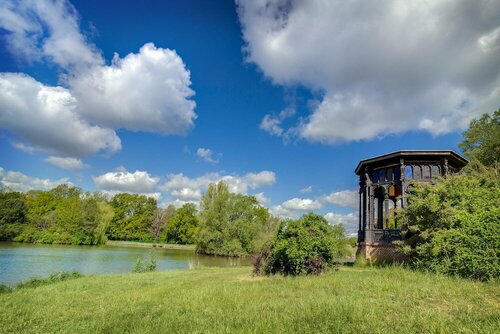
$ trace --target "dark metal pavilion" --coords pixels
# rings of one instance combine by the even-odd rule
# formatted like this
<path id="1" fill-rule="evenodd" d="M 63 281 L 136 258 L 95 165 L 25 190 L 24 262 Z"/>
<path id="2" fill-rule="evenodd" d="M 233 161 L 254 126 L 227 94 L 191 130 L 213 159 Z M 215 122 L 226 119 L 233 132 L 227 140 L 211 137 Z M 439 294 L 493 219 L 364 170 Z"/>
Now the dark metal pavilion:
<path id="1" fill-rule="evenodd" d="M 408 150 L 395 152 L 360 161 L 355 171 L 359 178 L 359 222 L 357 256 L 362 256 L 369 261 L 388 260 L 395 259 L 394 246 L 393 241 L 402 239 L 398 225 L 396 208 L 403 208 L 407 203 L 407 198 L 412 186 L 419 182 L 435 183 L 441 178 L 451 174 L 460 172 L 464 166 L 469 162 L 455 152 L 448 150 Z"/>

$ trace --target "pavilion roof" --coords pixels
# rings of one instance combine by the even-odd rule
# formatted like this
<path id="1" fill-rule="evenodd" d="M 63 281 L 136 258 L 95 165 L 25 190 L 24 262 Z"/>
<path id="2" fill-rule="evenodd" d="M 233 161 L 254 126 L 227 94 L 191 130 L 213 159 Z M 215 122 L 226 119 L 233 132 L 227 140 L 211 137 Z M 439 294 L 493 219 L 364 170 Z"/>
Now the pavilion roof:
<path id="1" fill-rule="evenodd" d="M 448 160 L 448 164 L 453 167 L 457 167 L 461 168 L 467 165 L 468 161 L 458 154 L 450 150 L 401 150 L 363 160 L 361 160 L 355 170 L 356 175 L 360 175 L 367 166 L 378 167 L 378 165 L 392 163 L 399 163 L 400 159 L 402 158 L 406 160 L 435 160 L 447 158 Z"/>

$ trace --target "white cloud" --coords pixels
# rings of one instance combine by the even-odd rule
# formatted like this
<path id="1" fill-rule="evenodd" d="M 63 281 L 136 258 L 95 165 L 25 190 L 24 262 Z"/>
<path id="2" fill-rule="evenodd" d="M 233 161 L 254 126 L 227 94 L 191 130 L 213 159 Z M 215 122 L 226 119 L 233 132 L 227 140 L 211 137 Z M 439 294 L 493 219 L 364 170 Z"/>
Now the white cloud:
<path id="1" fill-rule="evenodd" d="M 155 47 L 153 43 L 146 43 L 137 54 L 131 53 L 121 59 L 116 53 L 110 66 L 97 66 L 75 76 L 69 78 L 68 82 L 72 92 L 78 100 L 78 111 L 93 122 L 117 129 L 124 128 L 135 131 L 147 131 L 165 134 L 184 134 L 193 126 L 196 116 L 194 112 L 195 102 L 189 99 L 195 94 L 191 87 L 190 74 L 182 60 L 175 51 Z"/>
<path id="2" fill-rule="evenodd" d="M 267 197 L 265 196 L 264 192 L 259 192 L 261 193 L 253 194 L 253 195 L 258 201 L 263 206 L 268 204 L 272 201 Z"/>
<path id="3" fill-rule="evenodd" d="M 301 193 L 308 193 L 312 192 L 312 186 L 308 186 L 308 187 L 303 188 L 298 191 Z"/>
<path id="4" fill-rule="evenodd" d="M 0 6 L 0 25 L 7 33 L 6 43 L 11 52 L 28 61 L 46 59 L 66 69 L 75 69 L 102 64 L 103 60 L 99 52 L 86 38 L 80 31 L 77 11 L 68 1 L 60 0 L 53 1 L 31 0 L 4 0 Z"/>
<path id="5" fill-rule="evenodd" d="M 207 148 L 201 148 L 201 147 L 197 149 L 196 154 L 200 157 L 207 162 L 214 163 L 218 163 L 219 161 L 219 160 L 214 158 L 213 155 L 214 154 L 213 151 Z"/>
<path id="6" fill-rule="evenodd" d="M 359 225 L 359 221 L 358 214 L 355 212 L 345 215 L 329 212 L 323 217 L 331 224 L 342 224 L 346 230 L 348 235 L 353 235 L 357 234 L 358 229 Z"/>
<path id="7" fill-rule="evenodd" d="M 185 200 L 200 200 L 202 194 L 210 183 L 216 183 L 220 181 L 226 182 L 231 192 L 246 194 L 251 189 L 256 189 L 260 187 L 274 184 L 276 181 L 275 173 L 270 171 L 263 171 L 258 173 L 248 173 L 242 176 L 236 175 L 222 175 L 218 173 L 208 173 L 196 178 L 190 178 L 181 173 L 168 175 L 168 179 L 161 188 L 163 191 L 170 192 L 171 196 L 176 199 Z"/>
<path id="8" fill-rule="evenodd" d="M 358 191 L 354 190 L 343 190 L 341 191 L 333 192 L 328 195 L 321 197 L 321 201 L 325 203 L 337 205 L 344 207 L 347 207 L 357 209 L 359 205 L 359 195 Z"/>
<path id="9" fill-rule="evenodd" d="M 115 171 L 106 173 L 93 178 L 94 183 L 99 190 L 145 194 L 155 194 L 160 178 L 151 176 L 147 171 L 141 171 L 129 172 L 123 168 L 121 168 Z"/>
<path id="10" fill-rule="evenodd" d="M 195 92 L 191 88 L 190 74 L 181 58 L 175 51 L 156 47 L 151 43 L 147 43 L 136 53 L 130 53 L 121 59 L 116 53 L 110 65 L 106 65 L 98 49 L 90 43 L 80 30 L 78 13 L 68 0 L 25 0 L 15 1 L 7 0 L 0 3 L 0 27 L 8 50 L 21 60 L 46 62 L 55 65 L 60 73 L 59 82 L 64 86 L 47 86 L 26 75 L 10 73 L 0 73 L 2 82 L 0 97 L 0 128 L 8 129 L 16 135 L 15 146 L 25 151 L 44 151 L 66 157 L 77 158 L 101 152 L 113 153 L 121 148 L 121 143 L 114 130 L 123 128 L 135 131 L 148 131 L 166 135 L 183 134 L 193 127 L 196 116 L 194 112 L 195 102 L 191 99 Z"/>
<path id="11" fill-rule="evenodd" d="M 74 170 L 83 169 L 88 167 L 88 165 L 83 163 L 81 160 L 73 158 L 52 156 L 50 156 L 44 160 L 49 163 L 64 169 Z"/>
<path id="12" fill-rule="evenodd" d="M 299 122 L 295 128 L 298 136 L 314 142 L 335 143 L 346 141 L 363 140 L 418 129 L 438 135 L 466 126 L 470 119 L 484 112 L 490 112 L 498 108 L 500 99 L 500 1 L 436 1 L 418 2 L 393 0 L 380 3 L 361 1 L 329 1 L 237 0 L 238 12 L 246 45 L 247 60 L 258 65 L 273 82 L 285 86 L 305 85 L 321 97 L 309 117 Z M 279 117 L 265 115 L 261 127 L 273 134 L 280 135 L 286 131 L 281 125 Z"/>
<path id="13" fill-rule="evenodd" d="M 6 171 L 0 166 L 0 183 L 2 187 L 11 189 L 12 190 L 22 192 L 33 189 L 44 190 L 49 190 L 61 184 L 71 184 L 67 178 L 63 178 L 58 180 L 43 179 L 31 177 L 24 174 L 20 172 L 14 171 Z"/>
<path id="14" fill-rule="evenodd" d="M 322 204 L 318 201 L 311 199 L 293 198 L 291 199 L 286 201 L 281 204 L 282 207 L 288 210 L 293 211 L 308 211 L 317 210 L 322 208 Z"/>
<path id="15" fill-rule="evenodd" d="M 75 110 L 77 102 L 69 90 L 62 87 L 52 87 L 43 85 L 27 75 L 16 73 L 0 73 L 0 127 L 12 131 L 21 142 L 16 143 L 16 147 L 31 151 L 43 151 L 71 157 L 82 157 L 100 152 L 113 153 L 121 149 L 121 141 L 113 130 L 93 125 L 83 119 Z"/>
<path id="16" fill-rule="evenodd" d="M 261 122 L 259 127 L 270 134 L 275 136 L 282 137 L 286 142 L 295 130 L 293 129 L 285 130 L 282 126 L 282 122 L 287 119 L 295 115 L 296 111 L 295 106 L 289 106 L 282 110 L 277 116 L 272 114 L 266 114 L 263 118 Z"/>

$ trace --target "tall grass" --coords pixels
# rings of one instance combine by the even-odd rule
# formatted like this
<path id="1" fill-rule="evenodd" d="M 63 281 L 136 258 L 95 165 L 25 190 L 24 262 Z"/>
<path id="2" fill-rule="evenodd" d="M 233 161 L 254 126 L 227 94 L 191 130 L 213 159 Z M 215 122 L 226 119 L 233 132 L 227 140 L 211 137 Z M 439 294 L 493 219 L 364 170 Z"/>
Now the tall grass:
<path id="1" fill-rule="evenodd" d="M 409 271 L 402 268 L 342 268 L 338 271 L 312 277 L 251 277 L 251 267 L 238 268 L 210 268 L 136 274 L 92 276 L 0 295 L 0 332 L 11 333 L 27 332 L 104 333 L 311 333 L 497 333 L 500 326 L 500 286 L 498 282 L 480 283 L 437 275 Z"/>

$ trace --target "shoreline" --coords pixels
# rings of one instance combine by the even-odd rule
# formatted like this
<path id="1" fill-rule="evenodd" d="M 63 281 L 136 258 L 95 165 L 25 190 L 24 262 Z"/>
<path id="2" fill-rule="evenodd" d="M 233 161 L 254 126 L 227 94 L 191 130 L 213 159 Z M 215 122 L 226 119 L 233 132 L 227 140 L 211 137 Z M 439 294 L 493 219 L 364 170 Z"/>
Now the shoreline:
<path id="1" fill-rule="evenodd" d="M 105 245 L 107 246 L 120 247 L 125 247 L 148 248 L 157 248 L 177 250 L 184 250 L 195 251 L 196 247 L 195 245 L 170 244 L 160 243 L 150 243 L 144 242 L 126 241 L 112 240 L 108 240 Z"/>

